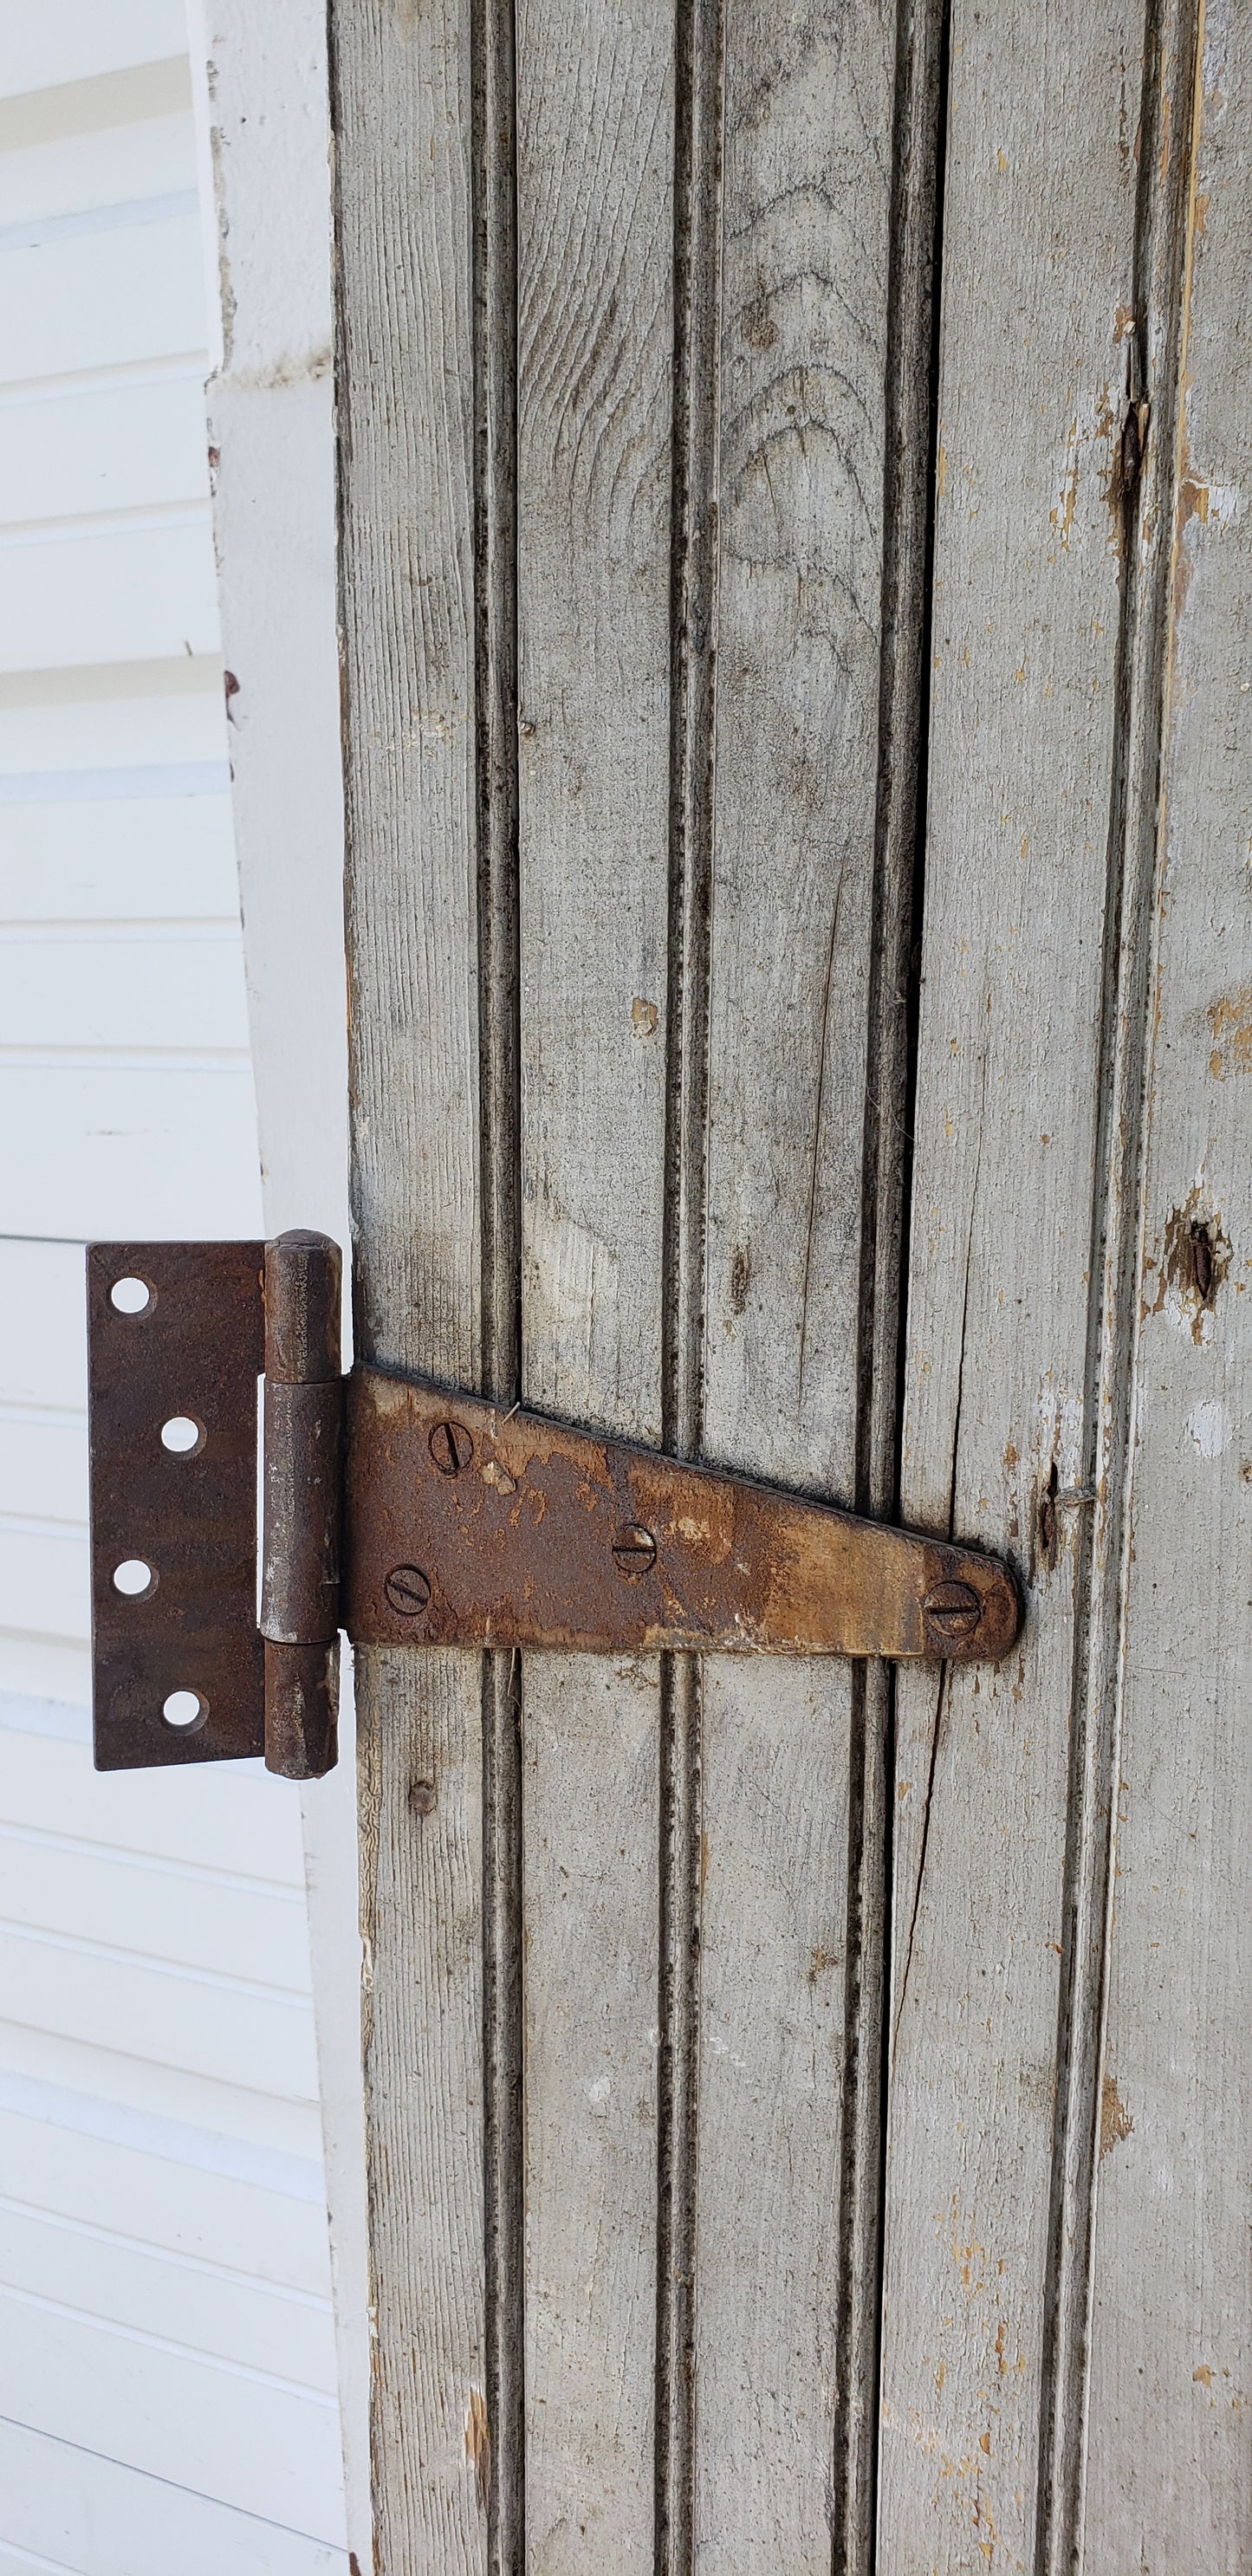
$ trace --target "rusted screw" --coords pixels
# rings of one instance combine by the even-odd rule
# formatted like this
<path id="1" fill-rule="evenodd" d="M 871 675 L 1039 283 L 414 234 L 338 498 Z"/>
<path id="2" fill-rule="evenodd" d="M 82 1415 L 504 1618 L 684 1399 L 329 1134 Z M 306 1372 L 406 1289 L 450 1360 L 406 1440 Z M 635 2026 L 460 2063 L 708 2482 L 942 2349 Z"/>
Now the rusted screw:
<path id="1" fill-rule="evenodd" d="M 649 1572 L 655 1562 L 657 1550 L 654 1535 L 640 1524 L 630 1524 L 619 1530 L 613 1542 L 612 1553 L 617 1568 L 623 1575 L 636 1576 Z"/>
<path id="2" fill-rule="evenodd" d="M 453 1419 L 436 1424 L 430 1433 L 428 1445 L 433 1462 L 440 1473 L 449 1476 L 455 1476 L 470 1463 L 473 1455 L 473 1439 L 467 1427 Z"/>
<path id="3" fill-rule="evenodd" d="M 411 1565 L 402 1565 L 393 1569 L 386 1578 L 384 1588 L 386 1600 L 393 1610 L 404 1616 L 418 1616 L 427 1608 L 431 1595 L 431 1582 L 422 1570 Z"/>
<path id="4" fill-rule="evenodd" d="M 955 1640 L 969 1636 L 978 1625 L 981 1615 L 981 1605 L 977 1594 L 965 1584 L 954 1581 L 940 1583 L 925 1599 L 922 1605 L 923 1615 L 930 1625 L 943 1637 Z"/>

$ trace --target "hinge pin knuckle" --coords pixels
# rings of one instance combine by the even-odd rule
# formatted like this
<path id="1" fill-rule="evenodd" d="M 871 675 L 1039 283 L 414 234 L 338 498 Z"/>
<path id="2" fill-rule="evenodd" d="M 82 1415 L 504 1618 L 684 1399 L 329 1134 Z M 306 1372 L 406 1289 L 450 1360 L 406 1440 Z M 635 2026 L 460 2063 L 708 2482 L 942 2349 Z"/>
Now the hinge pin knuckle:
<path id="1" fill-rule="evenodd" d="M 298 1780 L 321 1777 L 337 1759 L 338 1689 L 344 1423 L 344 1388 L 340 1369 L 341 1258 L 337 1245 L 323 1236 L 300 1230 L 268 1244 L 265 1259 L 265 1378 L 263 1449 L 263 1533 L 261 1631 L 265 1641 L 265 1760 L 270 1770 Z"/>

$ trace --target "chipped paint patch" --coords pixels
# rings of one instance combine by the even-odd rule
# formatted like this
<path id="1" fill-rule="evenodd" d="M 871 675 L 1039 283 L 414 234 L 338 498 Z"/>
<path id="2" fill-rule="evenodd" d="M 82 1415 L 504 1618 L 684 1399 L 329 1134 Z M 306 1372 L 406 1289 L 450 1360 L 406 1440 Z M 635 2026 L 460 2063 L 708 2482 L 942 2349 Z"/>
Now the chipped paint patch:
<path id="1" fill-rule="evenodd" d="M 480 2510 L 486 2513 L 490 2482 L 490 2435 L 488 2414 L 485 2396 L 480 2390 L 471 2386 L 467 2408 L 464 2439 L 466 2455 L 474 2472 Z"/>
<path id="2" fill-rule="evenodd" d="M 1204 1348 L 1215 1337 L 1217 1297 L 1231 1265 L 1231 1243 L 1223 1230 L 1221 1212 L 1213 1208 L 1201 1186 L 1194 1187 L 1183 1206 L 1170 1211 L 1161 1248 L 1146 1256 L 1142 1310 L 1144 1320 L 1163 1313 L 1175 1329 L 1189 1336 L 1197 1348 Z"/>
<path id="3" fill-rule="evenodd" d="M 1133 2120 L 1120 2098 L 1115 2077 L 1106 2074 L 1102 2081 L 1100 2120 L 1099 2155 L 1102 2159 L 1112 2152 L 1116 2145 L 1125 2141 L 1133 2131 Z"/>
<path id="4" fill-rule="evenodd" d="M 1207 1459 L 1217 1459 L 1229 1445 L 1232 1434 L 1231 1418 L 1226 1407 L 1215 1399 L 1195 1404 L 1187 1418 L 1187 1429 L 1201 1455 Z"/>
<path id="5" fill-rule="evenodd" d="M 1215 1079 L 1224 1080 L 1232 1076 L 1252 1074 L 1252 985 L 1245 985 L 1233 994 L 1221 998 L 1209 1008 L 1208 1017 L 1213 1042 L 1208 1068 Z"/>

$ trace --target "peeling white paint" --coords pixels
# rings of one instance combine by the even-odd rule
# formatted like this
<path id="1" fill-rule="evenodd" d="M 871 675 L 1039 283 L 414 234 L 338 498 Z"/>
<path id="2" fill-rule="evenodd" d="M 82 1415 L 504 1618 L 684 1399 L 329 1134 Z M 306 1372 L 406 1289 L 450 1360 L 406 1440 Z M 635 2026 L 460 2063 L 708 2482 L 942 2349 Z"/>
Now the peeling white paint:
<path id="1" fill-rule="evenodd" d="M 1208 1400 L 1195 1404 L 1187 1418 L 1187 1430 L 1203 1457 L 1215 1460 L 1229 1445 L 1232 1434 L 1231 1419 L 1226 1407 L 1218 1401 Z"/>

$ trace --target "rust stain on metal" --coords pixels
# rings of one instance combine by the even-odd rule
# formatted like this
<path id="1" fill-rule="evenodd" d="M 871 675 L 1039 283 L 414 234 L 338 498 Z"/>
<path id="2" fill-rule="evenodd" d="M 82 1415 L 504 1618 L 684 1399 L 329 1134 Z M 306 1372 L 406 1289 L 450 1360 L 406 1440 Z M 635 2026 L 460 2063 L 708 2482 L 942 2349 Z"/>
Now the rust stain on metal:
<path id="1" fill-rule="evenodd" d="M 865 1521 L 825 1505 L 517 1411 L 507 1413 L 458 1393 L 457 1418 L 473 1440 L 476 1474 L 451 1477 L 431 1457 L 431 1432 L 449 1416 L 447 1390 L 359 1369 L 350 1384 L 345 1607 L 347 1630 L 359 1644 L 413 1642 L 601 1651 L 699 1650 L 981 1659 L 1005 1654 L 1019 1632 L 1020 1606 L 1013 1578 L 1002 1564 L 978 1552 Z"/>
<path id="2" fill-rule="evenodd" d="M 341 1266 L 340 1250 L 326 1235 L 294 1229 L 266 1246 L 264 1266 L 264 1539 L 260 1628 L 265 1639 L 265 1760 L 271 1772 L 301 1780 L 322 1777 L 337 1760 L 344 1399 L 340 1342 Z"/>

